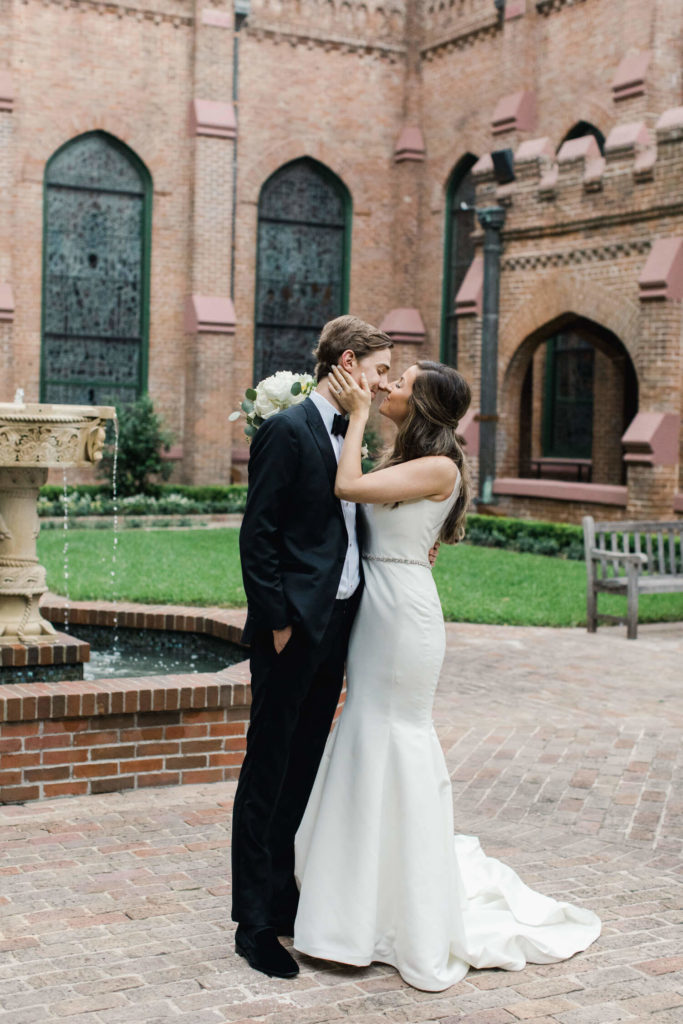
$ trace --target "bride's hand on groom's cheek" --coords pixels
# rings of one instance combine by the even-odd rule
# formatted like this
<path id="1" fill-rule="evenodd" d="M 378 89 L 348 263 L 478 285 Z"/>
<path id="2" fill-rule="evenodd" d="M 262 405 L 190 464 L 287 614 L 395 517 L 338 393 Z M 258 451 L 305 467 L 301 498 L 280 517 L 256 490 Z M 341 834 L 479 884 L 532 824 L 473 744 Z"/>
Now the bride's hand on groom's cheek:
<path id="1" fill-rule="evenodd" d="M 281 654 L 287 645 L 292 635 L 292 626 L 286 626 L 285 628 L 278 630 L 273 630 L 273 641 L 275 650 L 277 654 Z"/>

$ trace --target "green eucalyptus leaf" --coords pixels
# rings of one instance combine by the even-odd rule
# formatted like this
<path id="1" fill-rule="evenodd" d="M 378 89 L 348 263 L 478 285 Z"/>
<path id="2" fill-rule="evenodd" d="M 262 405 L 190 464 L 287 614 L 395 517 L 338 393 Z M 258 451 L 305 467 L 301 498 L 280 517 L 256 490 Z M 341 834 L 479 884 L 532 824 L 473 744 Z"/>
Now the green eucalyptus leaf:
<path id="1" fill-rule="evenodd" d="M 231 422 L 235 422 L 236 420 L 240 418 L 241 414 L 239 411 L 234 411 L 229 415 L 228 420 Z"/>
<path id="2" fill-rule="evenodd" d="M 259 416 L 255 414 L 252 419 L 252 424 L 253 422 L 254 426 L 258 427 L 264 422 L 264 418 Z"/>
<path id="3" fill-rule="evenodd" d="M 251 424 L 247 424 L 244 429 L 245 435 L 250 438 L 253 438 L 257 432 L 257 428 Z"/>
<path id="4" fill-rule="evenodd" d="M 257 391 L 253 388 L 248 388 L 245 392 L 245 397 L 251 401 L 255 401 L 257 397 Z"/>
<path id="5" fill-rule="evenodd" d="M 253 402 L 247 399 L 244 399 L 241 404 L 241 409 L 247 414 L 252 413 L 254 408 Z"/>
<path id="6" fill-rule="evenodd" d="M 292 384 L 290 391 L 292 395 L 296 396 L 300 394 L 302 390 L 301 382 L 297 381 Z"/>

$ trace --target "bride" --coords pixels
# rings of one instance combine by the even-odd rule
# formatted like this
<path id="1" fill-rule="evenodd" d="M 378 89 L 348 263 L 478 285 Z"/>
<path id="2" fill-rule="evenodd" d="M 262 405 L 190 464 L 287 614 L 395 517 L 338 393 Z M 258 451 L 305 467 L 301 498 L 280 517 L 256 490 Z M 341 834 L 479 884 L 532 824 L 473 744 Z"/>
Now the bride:
<path id="1" fill-rule="evenodd" d="M 590 911 L 553 900 L 529 889 L 509 867 L 485 855 L 475 837 L 454 834 L 451 786 L 443 754 L 431 722 L 432 704 L 445 651 L 445 627 L 427 553 L 437 539 L 451 544 L 461 540 L 470 493 L 468 472 L 456 426 L 470 404 L 470 389 L 464 378 L 451 367 L 427 361 L 411 366 L 391 387 L 379 410 L 399 427 L 394 446 L 374 473 L 362 475 L 361 444 L 372 397 L 364 379 L 359 387 L 345 370 L 335 368 L 331 380 L 340 404 L 349 412 L 349 424 L 337 471 L 336 496 L 363 504 L 365 589 L 352 632 L 347 661 L 347 698 L 341 718 L 330 737 L 296 841 L 296 876 L 301 891 L 294 933 L 294 948 L 314 957 L 361 966 L 377 961 L 393 965 L 410 986 L 438 992 L 461 980 L 470 967 L 521 970 L 526 962 L 553 963 L 588 947 L 600 933 L 600 920 Z"/>

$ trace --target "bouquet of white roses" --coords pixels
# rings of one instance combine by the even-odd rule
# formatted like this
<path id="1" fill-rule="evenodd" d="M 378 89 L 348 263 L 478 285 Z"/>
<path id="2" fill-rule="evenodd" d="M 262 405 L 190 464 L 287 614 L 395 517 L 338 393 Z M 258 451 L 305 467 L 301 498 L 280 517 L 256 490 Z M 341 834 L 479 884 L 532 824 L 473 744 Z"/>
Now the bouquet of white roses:
<path id="1" fill-rule="evenodd" d="M 266 419 L 280 411 L 303 401 L 315 386 L 315 379 L 310 374 L 296 374 L 289 371 L 280 371 L 261 381 L 254 387 L 247 388 L 240 408 L 229 415 L 229 421 L 235 421 L 244 415 L 246 419 L 244 430 L 249 442 L 253 438 L 258 428 Z"/>

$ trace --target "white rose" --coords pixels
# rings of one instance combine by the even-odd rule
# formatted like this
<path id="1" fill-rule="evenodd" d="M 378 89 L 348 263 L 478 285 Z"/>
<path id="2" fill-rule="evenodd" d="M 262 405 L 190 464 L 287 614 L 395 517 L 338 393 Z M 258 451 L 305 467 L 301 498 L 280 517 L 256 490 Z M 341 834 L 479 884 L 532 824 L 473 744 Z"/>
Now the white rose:
<path id="1" fill-rule="evenodd" d="M 276 406 L 260 388 L 257 391 L 257 397 L 254 402 L 254 413 L 263 419 L 265 419 L 279 411 L 279 406 Z"/>
<path id="2" fill-rule="evenodd" d="M 281 408 L 285 408 L 290 404 L 293 397 L 291 393 L 291 388 L 296 379 L 293 373 L 289 371 L 278 371 L 278 372 L 260 383 L 257 389 L 259 393 L 263 393 L 272 404 Z"/>

